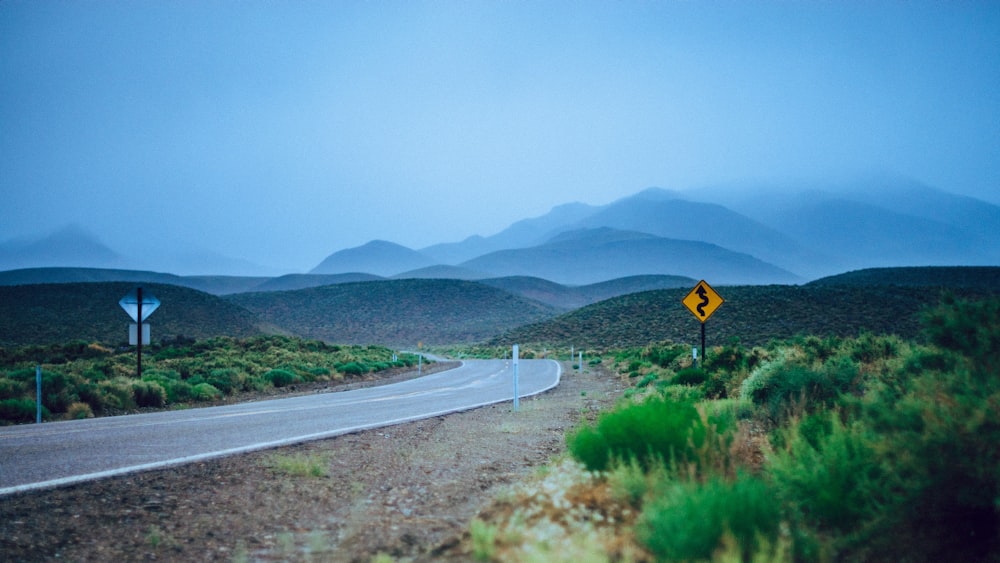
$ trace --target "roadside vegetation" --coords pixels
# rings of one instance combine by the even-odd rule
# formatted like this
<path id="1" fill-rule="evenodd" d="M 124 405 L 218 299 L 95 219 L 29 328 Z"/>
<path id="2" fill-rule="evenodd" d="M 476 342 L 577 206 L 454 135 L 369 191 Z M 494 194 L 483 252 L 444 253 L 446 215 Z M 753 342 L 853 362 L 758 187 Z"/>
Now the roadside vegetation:
<path id="1" fill-rule="evenodd" d="M 921 334 L 912 338 L 863 332 L 856 336 L 802 336 L 750 347 L 735 340 L 711 349 L 705 365 L 691 366 L 690 347 L 669 342 L 607 353 L 602 361 L 630 385 L 623 403 L 567 436 L 568 454 L 539 475 L 498 498 L 470 528 L 470 553 L 479 560 L 829 561 L 993 561 L 1000 552 L 1000 388 L 1000 299 L 966 300 L 947 297 L 920 315 Z"/>
<path id="2" fill-rule="evenodd" d="M 416 365 L 417 355 L 396 353 L 386 347 L 331 345 L 320 341 L 278 336 L 259 336 L 248 338 L 219 337 L 201 340 L 180 337 L 143 348 L 142 379 L 136 377 L 136 351 L 134 347 L 113 349 L 94 343 L 78 342 L 41 346 L 0 347 L 0 424 L 34 422 L 36 417 L 36 365 L 41 365 L 43 416 L 45 420 L 71 419 L 136 411 L 141 408 L 167 408 L 214 402 L 245 393 L 261 393 L 300 384 L 344 381 L 395 368 L 404 368 Z"/>

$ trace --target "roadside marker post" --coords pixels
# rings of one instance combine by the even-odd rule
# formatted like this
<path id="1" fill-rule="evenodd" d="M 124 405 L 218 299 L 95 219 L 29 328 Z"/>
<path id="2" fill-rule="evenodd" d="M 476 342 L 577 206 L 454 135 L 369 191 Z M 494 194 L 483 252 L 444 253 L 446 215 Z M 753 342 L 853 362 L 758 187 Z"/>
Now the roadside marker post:
<path id="1" fill-rule="evenodd" d="M 119 304 L 136 323 L 135 328 L 135 341 L 132 340 L 132 327 L 130 327 L 130 344 L 137 344 L 137 377 L 141 379 L 142 373 L 142 365 L 141 360 L 143 344 L 149 344 L 149 327 L 143 322 L 160 306 L 160 301 L 150 294 L 143 295 L 143 290 L 141 285 L 129 293 L 120 300 Z"/>
<path id="2" fill-rule="evenodd" d="M 518 344 L 514 344 L 512 349 L 513 369 L 513 409 L 516 413 L 519 409 L 519 400 L 518 377 L 519 349 Z"/>
<path id="3" fill-rule="evenodd" d="M 724 303 L 724 299 L 710 286 L 702 279 L 682 300 L 683 305 L 701 322 L 701 350 L 702 362 L 705 362 L 705 324 L 709 317 Z M 697 352 L 693 351 L 695 364 L 697 361 Z"/>
<path id="4" fill-rule="evenodd" d="M 42 421 L 42 388 L 41 365 L 37 365 L 36 368 L 36 424 L 40 424 Z"/>

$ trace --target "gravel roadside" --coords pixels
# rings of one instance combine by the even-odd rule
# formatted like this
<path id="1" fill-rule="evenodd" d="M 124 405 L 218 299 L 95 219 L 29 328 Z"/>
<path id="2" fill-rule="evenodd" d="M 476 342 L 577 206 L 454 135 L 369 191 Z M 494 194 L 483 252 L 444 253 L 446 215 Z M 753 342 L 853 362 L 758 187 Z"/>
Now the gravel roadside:
<path id="1" fill-rule="evenodd" d="M 622 396 L 623 385 L 599 366 L 588 366 L 581 375 L 565 366 L 561 385 L 542 395 L 521 401 L 518 413 L 507 402 L 465 412 L 293 446 L 102 480 L 51 490 L 0 497 L 0 561 L 152 561 L 368 561 L 381 554 L 414 561 L 469 560 L 463 537 L 471 520 L 507 484 L 513 483 L 565 450 L 565 433 L 584 420 L 592 420 L 600 410 L 610 407 Z"/>

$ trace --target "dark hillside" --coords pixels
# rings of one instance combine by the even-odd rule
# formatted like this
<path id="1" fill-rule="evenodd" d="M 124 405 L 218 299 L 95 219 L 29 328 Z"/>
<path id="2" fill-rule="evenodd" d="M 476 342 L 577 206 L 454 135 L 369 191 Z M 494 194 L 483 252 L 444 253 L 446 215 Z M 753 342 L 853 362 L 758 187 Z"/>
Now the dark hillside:
<path id="1" fill-rule="evenodd" d="M 706 323 L 707 345 L 724 344 L 735 337 L 745 344 L 756 345 L 801 334 L 850 336 L 865 331 L 912 337 L 918 335 L 918 317 L 921 309 L 938 302 L 944 290 L 912 287 L 896 287 L 795 286 L 774 285 L 715 287 L 725 302 Z M 681 303 L 689 288 L 636 293 L 606 300 L 547 321 L 515 329 L 493 340 L 494 344 L 523 343 L 544 343 L 552 345 L 583 346 L 600 349 L 637 346 L 665 340 L 694 344 L 700 341 L 700 323 Z M 951 291 L 958 296 L 974 298 L 992 294 L 988 291 L 958 288 Z"/>
<path id="2" fill-rule="evenodd" d="M 405 279 L 341 284 L 294 291 L 240 294 L 229 297 L 232 302 L 253 311 L 269 322 L 307 337 L 341 343 L 376 344 L 414 346 L 419 342 L 427 344 L 446 344 L 471 342 L 485 339 L 514 327 L 552 317 L 558 312 L 549 306 L 479 283 L 456 280 Z"/>
<path id="3" fill-rule="evenodd" d="M 137 286 L 133 283 L 123 282 L 78 283 L 0 286 L 0 345 L 20 345 L 62 343 L 75 340 L 113 345 L 126 344 L 128 339 L 128 326 L 132 321 L 117 302 Z M 184 287 L 156 284 L 143 284 L 143 289 L 161 300 L 161 306 L 146 320 L 151 326 L 151 337 L 154 342 L 181 336 L 199 339 L 225 335 L 237 337 L 257 335 L 265 331 L 252 313 L 219 297 Z"/>
<path id="4" fill-rule="evenodd" d="M 806 285 L 817 286 L 829 286 L 834 285 L 859 287 L 884 286 L 966 288 L 1000 291 L 1000 267 L 975 266 L 935 267 L 922 267 L 877 268 L 858 270 L 815 280 Z"/>
<path id="5" fill-rule="evenodd" d="M 649 290 L 693 286 L 697 280 L 681 276 L 656 275 L 626 277 L 584 286 L 567 286 L 536 277 L 518 276 L 480 280 L 481 283 L 502 289 L 565 310 L 571 310 L 598 302 L 612 297 Z"/>

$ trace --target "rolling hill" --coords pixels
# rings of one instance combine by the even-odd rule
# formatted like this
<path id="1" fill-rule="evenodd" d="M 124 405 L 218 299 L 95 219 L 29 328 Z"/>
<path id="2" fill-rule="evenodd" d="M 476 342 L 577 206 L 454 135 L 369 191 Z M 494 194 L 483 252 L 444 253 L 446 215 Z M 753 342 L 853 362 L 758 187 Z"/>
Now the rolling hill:
<path id="1" fill-rule="evenodd" d="M 388 241 L 375 240 L 358 247 L 338 251 L 325 258 L 321 263 L 308 273 L 315 274 L 325 274 L 366 273 L 386 277 L 410 270 L 414 270 L 435 265 L 433 259 L 416 251 Z"/>
<path id="2" fill-rule="evenodd" d="M 292 291 L 237 294 L 227 297 L 230 302 L 255 313 L 266 322 L 283 327 L 301 336 L 348 344 L 381 344 L 413 347 L 421 342 L 427 344 L 469 343 L 485 339 L 519 325 L 552 317 L 559 312 L 554 308 L 496 288 L 474 282 L 455 280 L 404 279 L 340 284 Z"/>
<path id="3" fill-rule="evenodd" d="M 127 344 L 130 319 L 117 302 L 136 286 L 132 282 L 103 282 L 0 286 L 0 346 L 59 343 L 78 340 L 114 346 Z M 275 331 L 274 327 L 268 327 L 252 313 L 219 297 L 185 287 L 159 284 L 143 284 L 144 290 L 161 300 L 161 306 L 146 320 L 151 326 L 152 341 L 158 341 L 179 336 L 201 339 L 217 336 L 248 336 Z"/>
<path id="4" fill-rule="evenodd" d="M 776 285 L 715 287 L 726 301 L 705 325 L 708 346 L 723 344 L 735 337 L 745 344 L 755 345 L 803 334 L 849 336 L 864 331 L 913 337 L 918 333 L 918 317 L 923 308 L 936 304 L 946 291 L 967 299 L 1000 295 L 1000 268 L 935 268 L 923 284 L 916 281 L 929 272 L 921 268 L 902 268 L 857 273 L 819 281 L 803 286 Z M 700 338 L 700 322 L 680 303 L 690 288 L 636 293 L 613 298 L 567 313 L 553 319 L 517 328 L 491 340 L 491 344 L 534 343 L 602 349 L 643 345 L 664 340 L 696 344 Z M 886 282 L 905 280 L 899 284 Z"/>
<path id="5" fill-rule="evenodd" d="M 680 276 L 645 275 L 647 276 L 632 276 L 584 286 L 566 286 L 539 278 L 519 276 L 481 280 L 480 283 L 495 287 L 565 310 L 569 310 L 585 306 L 615 296 L 656 289 L 683 287 L 692 287 L 697 280 Z"/>

